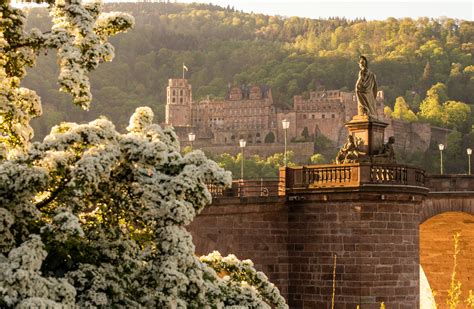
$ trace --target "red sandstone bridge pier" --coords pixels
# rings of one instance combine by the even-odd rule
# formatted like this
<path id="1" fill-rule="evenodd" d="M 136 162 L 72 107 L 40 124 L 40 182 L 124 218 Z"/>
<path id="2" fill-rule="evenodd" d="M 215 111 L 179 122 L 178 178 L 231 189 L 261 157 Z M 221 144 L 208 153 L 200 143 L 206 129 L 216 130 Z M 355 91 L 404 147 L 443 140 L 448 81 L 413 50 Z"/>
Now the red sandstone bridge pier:
<path id="1" fill-rule="evenodd" d="M 233 253 L 242 258 L 250 258 L 279 288 L 288 301 L 290 308 L 329 308 L 333 297 L 333 281 L 334 259 L 336 254 L 335 280 L 336 286 L 334 293 L 336 308 L 379 308 L 382 301 L 390 308 L 419 308 L 420 224 L 441 213 L 454 211 L 474 214 L 474 176 L 442 175 L 428 176 L 420 169 L 408 166 L 388 164 L 356 163 L 352 164 L 306 166 L 282 169 L 278 180 L 234 181 L 232 188 L 222 191 L 213 191 L 214 203 L 200 214 L 190 227 L 198 254 L 205 254 L 216 249 L 225 254 Z"/>

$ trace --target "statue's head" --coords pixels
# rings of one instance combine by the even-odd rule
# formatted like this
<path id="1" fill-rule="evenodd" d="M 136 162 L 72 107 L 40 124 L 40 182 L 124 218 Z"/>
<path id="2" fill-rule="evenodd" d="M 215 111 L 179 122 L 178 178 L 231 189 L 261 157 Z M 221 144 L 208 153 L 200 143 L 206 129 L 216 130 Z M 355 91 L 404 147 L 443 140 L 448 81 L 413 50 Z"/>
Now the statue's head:
<path id="1" fill-rule="evenodd" d="M 395 137 L 394 136 L 390 136 L 388 140 L 389 145 L 390 144 L 394 144 L 395 142 Z"/>
<path id="2" fill-rule="evenodd" d="M 359 61 L 359 65 L 360 69 L 366 69 L 368 66 L 368 62 L 366 57 L 364 56 L 360 56 Z"/>

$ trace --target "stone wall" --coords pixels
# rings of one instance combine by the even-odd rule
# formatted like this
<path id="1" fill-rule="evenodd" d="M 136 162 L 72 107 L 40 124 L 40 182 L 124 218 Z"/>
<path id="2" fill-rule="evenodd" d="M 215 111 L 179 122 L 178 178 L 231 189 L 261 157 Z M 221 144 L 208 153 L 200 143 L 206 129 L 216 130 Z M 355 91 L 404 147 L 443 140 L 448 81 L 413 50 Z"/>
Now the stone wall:
<path id="1" fill-rule="evenodd" d="M 390 308 L 419 308 L 419 263 L 423 266 L 431 288 L 438 293 L 437 301 L 442 307 L 445 303 L 453 266 L 452 253 L 452 234 L 458 231 L 462 232 L 461 251 L 458 261 L 458 277 L 462 284 L 463 293 L 461 299 L 465 300 L 469 289 L 474 290 L 474 265 L 471 261 L 474 254 L 474 176 L 440 175 L 426 177 L 426 184 L 431 190 L 425 197 L 426 191 L 417 191 L 415 186 L 400 187 L 375 185 L 371 187 L 349 190 L 319 190 L 281 197 L 220 198 L 198 216 L 189 228 L 193 236 L 197 254 L 206 254 L 216 249 L 225 255 L 232 253 L 241 259 L 251 258 L 258 269 L 266 273 L 272 281 L 279 287 L 291 308 L 328 308 L 332 302 L 334 261 L 336 255 L 335 291 L 335 308 L 355 308 L 359 304 L 364 309 L 379 309 L 382 301 Z"/>
<path id="2" fill-rule="evenodd" d="M 404 193 L 396 194 L 362 193 L 338 193 L 330 195 L 309 195 L 298 201 L 286 201 L 282 198 L 220 199 L 198 216 L 189 228 L 193 236 L 197 254 L 205 254 L 217 249 L 223 254 L 235 253 L 240 259 L 251 258 L 259 270 L 264 271 L 269 277 L 279 287 L 291 308 L 327 308 L 332 300 L 333 269 L 334 255 L 337 255 L 335 299 L 337 308 L 354 308 L 360 304 L 364 309 L 379 308 L 382 301 L 390 308 L 418 308 L 418 236 L 419 208 L 420 199 Z"/>
<path id="3" fill-rule="evenodd" d="M 308 202 L 289 206 L 289 234 L 290 290 L 288 302 L 291 308 L 327 308 L 332 301 L 334 256 L 337 255 L 335 298 L 336 308 L 356 308 L 357 304 L 364 308 L 380 308 L 380 303 L 384 301 L 388 308 L 418 308 L 419 297 L 418 292 L 418 206 L 412 202 L 396 200 L 404 198 L 396 195 L 385 196 L 385 201 L 380 200 L 380 195 L 365 195 L 362 201 L 359 196 L 341 196 L 339 201 L 320 203 Z"/>
<path id="4" fill-rule="evenodd" d="M 260 198 L 228 199 L 222 204 L 214 204 L 203 211 L 188 228 L 193 236 L 193 240 L 196 246 L 196 254 L 201 255 L 207 254 L 217 249 L 222 255 L 234 254 L 240 259 L 250 259 L 254 262 L 257 269 L 264 272 L 269 278 L 271 282 L 275 283 L 286 299 L 288 295 L 288 246 L 288 221 L 286 207 L 283 199 L 276 198 Z"/>
<path id="5" fill-rule="evenodd" d="M 390 125 L 386 128 L 385 135 L 386 140 L 391 136 L 395 136 L 395 147 L 397 151 L 406 151 L 408 152 L 421 151 L 423 152 L 427 150 L 430 145 L 432 135 L 430 125 L 425 123 L 411 123 L 399 120 L 391 119 L 383 119 Z"/>

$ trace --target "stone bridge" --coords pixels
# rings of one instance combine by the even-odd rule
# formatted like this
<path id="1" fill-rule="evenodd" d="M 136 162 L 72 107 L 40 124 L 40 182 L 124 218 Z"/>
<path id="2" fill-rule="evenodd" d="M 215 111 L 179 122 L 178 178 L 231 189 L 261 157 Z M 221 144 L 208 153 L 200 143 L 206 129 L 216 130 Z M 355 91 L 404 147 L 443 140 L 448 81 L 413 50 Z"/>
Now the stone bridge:
<path id="1" fill-rule="evenodd" d="M 462 253 L 458 260 L 458 272 L 466 299 L 467 289 L 474 289 L 474 266 L 470 258 L 474 252 L 474 176 L 458 175 L 425 175 L 421 169 L 400 165 L 375 165 L 359 163 L 355 164 L 306 166 L 280 170 L 280 180 L 235 181 L 230 189 L 220 191 L 210 188 L 214 197 L 213 204 L 202 212 L 189 228 L 193 235 L 197 254 L 205 254 L 217 249 L 223 254 L 235 254 L 242 259 L 250 258 L 279 288 L 292 308 L 330 308 L 334 296 L 336 308 L 379 308 L 383 301 L 388 308 L 419 308 L 419 263 L 424 268 L 432 289 L 438 292 L 437 302 L 444 304 L 452 270 L 452 233 L 462 231 Z"/>

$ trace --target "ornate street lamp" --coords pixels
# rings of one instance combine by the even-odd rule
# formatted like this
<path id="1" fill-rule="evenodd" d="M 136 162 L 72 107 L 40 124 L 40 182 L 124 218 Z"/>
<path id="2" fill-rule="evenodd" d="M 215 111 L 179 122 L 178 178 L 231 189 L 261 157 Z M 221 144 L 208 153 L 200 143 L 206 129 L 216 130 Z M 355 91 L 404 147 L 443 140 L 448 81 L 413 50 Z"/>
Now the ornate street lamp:
<path id="1" fill-rule="evenodd" d="M 193 150 L 193 143 L 195 140 L 196 135 L 192 132 L 188 134 L 188 138 L 191 145 L 191 150 Z"/>
<path id="2" fill-rule="evenodd" d="M 241 161 L 241 180 L 245 179 L 244 178 L 244 149 L 246 145 L 246 141 L 244 139 L 240 139 L 239 143 L 241 148 L 241 152 L 242 156 Z"/>
<path id="3" fill-rule="evenodd" d="M 467 148 L 466 150 L 468 157 L 468 175 L 471 175 L 471 158 L 472 150 L 471 148 Z"/>
<path id="4" fill-rule="evenodd" d="M 284 165 L 286 168 L 287 164 L 287 131 L 289 127 L 290 123 L 290 121 L 286 119 L 284 119 L 282 120 L 282 124 L 284 131 Z"/>
<path id="5" fill-rule="evenodd" d="M 440 174 L 443 175 L 443 150 L 445 149 L 445 145 L 444 144 L 440 144 L 438 145 L 440 152 Z"/>

